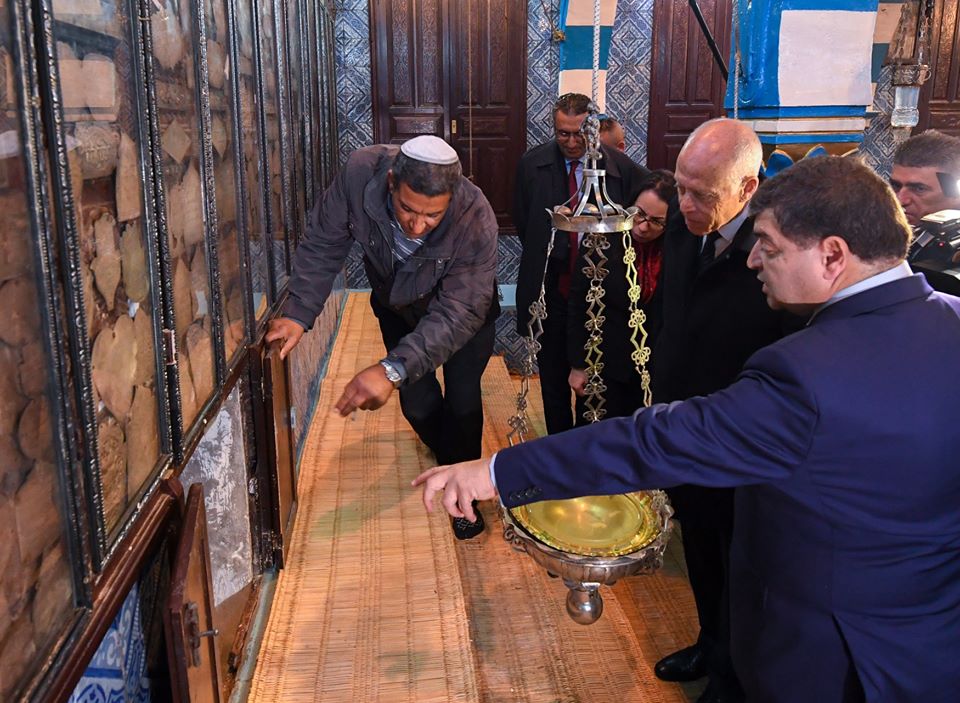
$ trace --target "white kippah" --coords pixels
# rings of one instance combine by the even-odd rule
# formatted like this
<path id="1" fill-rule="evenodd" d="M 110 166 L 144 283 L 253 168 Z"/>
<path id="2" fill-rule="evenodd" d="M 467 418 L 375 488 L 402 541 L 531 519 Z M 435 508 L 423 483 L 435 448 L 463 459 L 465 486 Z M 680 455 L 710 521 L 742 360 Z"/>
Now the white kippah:
<path id="1" fill-rule="evenodd" d="M 455 150 L 443 140 L 433 135 L 422 135 L 413 138 L 403 143 L 400 148 L 405 155 L 416 160 L 428 163 L 443 165 L 449 165 L 458 163 L 459 159 Z"/>

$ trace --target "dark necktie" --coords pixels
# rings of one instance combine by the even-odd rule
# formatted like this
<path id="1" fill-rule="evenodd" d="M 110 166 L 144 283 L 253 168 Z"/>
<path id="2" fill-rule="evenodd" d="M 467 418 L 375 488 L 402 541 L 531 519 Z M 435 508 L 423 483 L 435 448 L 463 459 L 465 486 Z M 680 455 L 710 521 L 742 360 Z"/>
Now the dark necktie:
<path id="1" fill-rule="evenodd" d="M 558 282 L 558 288 L 563 297 L 567 298 L 569 294 L 570 280 L 575 268 L 578 254 L 578 234 L 574 232 L 568 232 L 568 271 L 559 273 Z M 572 210 L 576 208 L 578 201 L 576 197 L 579 192 L 576 174 L 579 161 L 569 162 L 568 183 L 569 206 Z"/>
<path id="2" fill-rule="evenodd" d="M 706 237 L 703 247 L 700 252 L 698 266 L 698 271 L 702 271 L 709 266 L 712 261 L 716 258 L 716 243 L 720 236 L 719 232 L 715 230 L 709 233 Z"/>

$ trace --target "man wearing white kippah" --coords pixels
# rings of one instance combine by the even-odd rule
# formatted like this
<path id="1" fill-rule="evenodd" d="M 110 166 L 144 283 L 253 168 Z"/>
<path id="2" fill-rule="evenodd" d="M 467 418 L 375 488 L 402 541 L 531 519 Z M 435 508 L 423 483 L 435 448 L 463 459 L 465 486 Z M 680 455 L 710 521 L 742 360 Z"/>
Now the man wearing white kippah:
<path id="1" fill-rule="evenodd" d="M 374 410 L 384 405 L 395 389 L 399 389 L 401 409 L 415 431 L 443 465 L 481 457 L 482 415 L 480 379 L 492 352 L 499 307 L 496 291 L 497 221 L 482 191 L 463 177 L 457 152 L 440 138 L 424 134 L 400 145 L 376 145 L 355 151 L 310 214 L 306 235 L 297 250 L 282 318 L 272 320 L 266 341 L 283 340 L 282 357 L 293 349 L 321 311 L 354 241 L 359 243 L 372 292 L 370 305 L 377 316 L 388 355 L 356 375 L 346 386 L 335 407 L 344 417 L 357 409 Z M 479 511 L 475 522 L 455 518 L 454 534 L 464 540 L 484 530 Z M 439 385 L 434 370 L 444 365 L 444 390 Z"/>

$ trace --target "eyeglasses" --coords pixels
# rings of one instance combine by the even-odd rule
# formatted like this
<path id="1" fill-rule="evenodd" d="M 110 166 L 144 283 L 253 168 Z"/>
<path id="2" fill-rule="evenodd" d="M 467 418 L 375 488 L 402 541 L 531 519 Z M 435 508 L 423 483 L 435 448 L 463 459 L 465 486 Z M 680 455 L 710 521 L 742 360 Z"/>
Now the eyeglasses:
<path id="1" fill-rule="evenodd" d="M 637 213 L 634 217 L 634 221 L 638 223 L 647 223 L 652 227 L 659 229 L 663 229 L 666 224 L 666 219 L 662 217 L 653 217 L 648 215 L 643 209 L 638 206 L 637 209 Z"/>

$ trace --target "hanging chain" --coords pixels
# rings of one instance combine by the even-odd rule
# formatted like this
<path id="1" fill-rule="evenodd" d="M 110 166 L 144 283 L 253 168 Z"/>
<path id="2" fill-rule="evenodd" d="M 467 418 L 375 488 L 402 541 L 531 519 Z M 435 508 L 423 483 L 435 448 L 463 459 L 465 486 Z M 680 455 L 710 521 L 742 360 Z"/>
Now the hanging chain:
<path id="1" fill-rule="evenodd" d="M 623 232 L 624 255 L 623 259 L 626 269 L 626 275 L 628 286 L 629 313 L 628 326 L 631 331 L 630 341 L 633 348 L 631 356 L 636 371 L 640 375 L 644 406 L 649 407 L 652 403 L 651 378 L 647 365 L 651 356 L 651 349 L 647 344 L 648 334 L 645 328 L 646 317 L 645 312 L 638 305 L 642 292 L 641 286 L 638 282 L 638 273 L 636 267 L 636 251 L 631 244 L 631 237 L 629 232 Z"/>
<path id="2" fill-rule="evenodd" d="M 608 272 L 605 266 L 608 260 L 604 252 L 611 245 L 604 234 L 590 232 L 585 235 L 582 243 L 586 265 L 583 270 L 590 280 L 590 285 L 586 294 L 586 300 L 588 304 L 584 326 L 588 333 L 588 338 L 584 346 L 587 380 L 584 388 L 586 409 L 583 415 L 584 419 L 592 423 L 601 420 L 606 413 L 604 393 L 606 389 L 602 376 L 603 367 L 601 345 L 605 310 L 603 282 Z"/>
<path id="3" fill-rule="evenodd" d="M 603 281 L 607 273 L 605 266 L 607 258 L 604 252 L 610 244 L 602 234 L 590 232 L 584 236 L 582 244 L 585 248 L 585 263 L 584 272 L 591 280 L 586 294 L 587 310 L 584 326 L 589 336 L 584 346 L 587 381 L 584 387 L 586 409 L 583 416 L 589 423 L 597 422 L 606 414 L 604 393 L 606 388 L 601 375 L 603 368 L 601 344 L 605 310 Z M 600 34 L 600 0 L 594 0 L 592 74 L 592 107 L 598 111 Z M 587 141 L 592 149 L 598 135 L 587 134 Z M 585 122 L 588 129 L 596 127 L 589 117 Z M 596 145 L 599 152 L 598 141 Z"/>
<path id="4" fill-rule="evenodd" d="M 511 429 L 507 436 L 508 443 L 511 447 L 518 442 L 524 441 L 531 433 L 531 427 L 527 413 L 528 407 L 529 380 L 535 373 L 536 356 L 541 347 L 539 339 L 543 332 L 543 321 L 547 318 L 545 280 L 557 230 L 553 228 L 547 246 L 545 264 L 538 298 L 528 306 L 529 318 L 527 325 L 528 335 L 521 338 L 525 353 L 522 367 L 520 388 L 516 400 L 516 413 L 507 420 Z"/>

